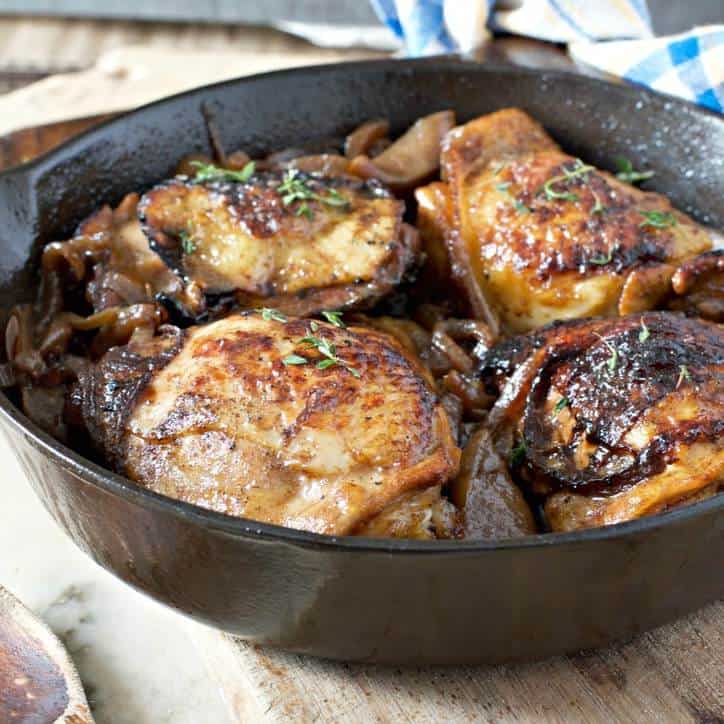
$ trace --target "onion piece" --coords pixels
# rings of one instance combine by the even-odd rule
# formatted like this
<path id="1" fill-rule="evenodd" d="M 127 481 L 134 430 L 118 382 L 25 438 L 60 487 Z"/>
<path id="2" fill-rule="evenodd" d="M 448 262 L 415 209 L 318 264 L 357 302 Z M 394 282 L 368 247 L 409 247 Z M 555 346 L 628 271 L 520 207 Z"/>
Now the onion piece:
<path id="1" fill-rule="evenodd" d="M 326 176 L 339 176 L 348 174 L 349 161 L 343 156 L 336 154 L 318 154 L 296 157 L 284 166 L 290 168 L 294 168 L 306 173 L 320 173 Z"/>
<path id="2" fill-rule="evenodd" d="M 389 122 L 383 119 L 367 121 L 359 126 L 347 136 L 345 140 L 344 151 L 345 155 L 348 159 L 352 159 L 363 154 L 369 155 L 371 149 L 375 143 L 386 136 L 389 131 Z"/>
<path id="3" fill-rule="evenodd" d="M 464 531 L 466 539 L 499 539 L 517 537 L 537 533 L 536 525 L 531 511 L 520 490 L 511 479 L 506 463 L 495 449 L 490 430 L 482 424 L 470 438 L 462 453 L 460 474 L 449 486 L 450 498 L 465 515 Z"/>
<path id="4" fill-rule="evenodd" d="M 455 126 L 455 117 L 453 111 L 442 111 L 420 119 L 402 136 L 383 152 L 372 160 L 366 155 L 355 156 L 350 165 L 350 172 L 363 178 L 375 178 L 390 187 L 393 191 L 402 192 L 410 190 L 430 177 L 438 170 L 440 163 L 440 151 L 442 139 Z"/>

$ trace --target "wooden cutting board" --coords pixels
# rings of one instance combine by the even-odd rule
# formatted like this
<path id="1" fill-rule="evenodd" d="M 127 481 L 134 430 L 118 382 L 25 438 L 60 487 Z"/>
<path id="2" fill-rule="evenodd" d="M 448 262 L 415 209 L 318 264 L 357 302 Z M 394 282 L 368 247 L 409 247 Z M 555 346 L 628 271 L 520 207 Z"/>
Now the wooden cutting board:
<path id="1" fill-rule="evenodd" d="M 442 722 L 604 722 L 713 724 L 724 721 L 724 602 L 720 602 L 688 617 L 627 642 L 598 651 L 523 665 L 445 669 L 405 669 L 327 662 L 258 647 L 189 621 L 188 626 L 210 673 L 222 689 L 232 720 L 247 724 L 254 722 L 391 722 L 409 724 L 438 724 Z M 0 169 L 24 162 L 98 122 L 99 116 L 34 127 L 0 138 Z M 500 44 L 492 52 L 506 59 L 513 48 L 520 63 L 561 67 L 569 61 L 543 44 Z M 721 562 L 712 560 L 712 576 L 721 571 Z"/>

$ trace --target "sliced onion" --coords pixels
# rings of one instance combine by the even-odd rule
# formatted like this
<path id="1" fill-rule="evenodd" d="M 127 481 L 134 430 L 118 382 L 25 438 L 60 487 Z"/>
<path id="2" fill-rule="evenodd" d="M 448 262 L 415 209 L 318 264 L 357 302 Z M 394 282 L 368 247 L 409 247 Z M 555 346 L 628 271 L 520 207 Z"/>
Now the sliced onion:
<path id="1" fill-rule="evenodd" d="M 378 120 L 372 120 L 362 124 L 353 131 L 346 137 L 344 149 L 345 156 L 349 159 L 353 159 L 364 154 L 369 155 L 371 149 L 377 141 L 387 136 L 389 129 L 389 121 L 382 119 Z"/>
<path id="2" fill-rule="evenodd" d="M 339 176 L 348 174 L 349 162 L 344 156 L 336 154 L 317 154 L 315 155 L 307 155 L 298 157 L 290 161 L 286 166 L 307 173 L 320 173 L 326 176 Z"/>
<path id="3" fill-rule="evenodd" d="M 440 163 L 440 151 L 442 139 L 455 126 L 455 117 L 453 111 L 443 111 L 421 118 L 401 137 L 382 153 L 373 159 L 365 155 L 355 156 L 350 165 L 350 172 L 364 178 L 374 178 L 389 186 L 393 191 L 404 192 L 410 190 L 430 177 L 438 170 Z"/>
<path id="4" fill-rule="evenodd" d="M 466 539 L 499 539 L 517 537 L 536 533 L 536 527 L 532 513 L 520 490 L 512 480 L 504 460 L 494 448 L 491 432 L 482 424 L 470 438 L 462 454 L 460 474 L 450 485 L 450 499 L 464 512 L 465 522 L 464 527 Z"/>

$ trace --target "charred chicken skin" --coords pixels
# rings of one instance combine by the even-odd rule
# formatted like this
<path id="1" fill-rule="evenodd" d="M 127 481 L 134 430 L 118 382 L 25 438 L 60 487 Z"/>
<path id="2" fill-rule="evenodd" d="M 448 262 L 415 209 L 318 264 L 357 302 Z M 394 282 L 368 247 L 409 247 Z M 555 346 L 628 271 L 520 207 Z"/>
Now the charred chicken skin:
<path id="1" fill-rule="evenodd" d="M 255 173 L 245 180 L 224 176 L 223 169 L 210 177 L 178 177 L 153 188 L 141 198 L 138 215 L 152 247 L 190 287 L 198 289 L 205 295 L 232 295 L 241 307 L 271 306 L 284 312 L 304 316 L 324 310 L 368 305 L 394 288 L 417 259 L 418 247 L 417 233 L 402 221 L 403 205 L 374 181 L 362 181 L 348 176 L 328 177 L 306 174 L 293 169 Z"/>
<path id="2" fill-rule="evenodd" d="M 451 131 L 444 140 L 441 167 L 453 199 L 453 226 L 447 238 L 455 266 L 466 273 L 459 276 L 471 301 L 472 310 L 479 318 L 488 303 L 499 316 L 505 332 L 525 332 L 556 320 L 632 313 L 654 308 L 671 292 L 671 278 L 679 264 L 713 248 L 711 234 L 674 208 L 665 197 L 638 189 L 563 152 L 538 123 L 518 109 L 505 109 L 472 121 Z"/>
<path id="3" fill-rule="evenodd" d="M 546 517 L 553 531 L 565 531 L 626 521 L 715 494 L 724 481 L 724 332 L 719 325 L 670 312 L 653 312 L 606 320 L 560 323 L 526 336 L 512 338 L 490 351 L 482 374 L 497 377 L 502 393 L 490 416 L 499 440 L 508 445 L 512 467 L 525 488 L 543 500 Z"/>
<path id="4" fill-rule="evenodd" d="M 432 389 L 426 371 L 393 338 L 374 330 L 251 312 L 183 331 L 168 326 L 155 338 L 112 349 L 81 381 L 84 418 L 94 440 L 117 470 L 151 490 L 229 514 L 326 534 L 350 534 L 407 494 L 431 487 L 430 501 L 438 500 L 437 532 L 453 534 L 452 505 L 439 500 L 439 486 L 455 475 L 460 461 L 448 419 Z M 411 521 L 409 505 L 402 499 L 397 512 L 386 510 L 386 519 L 377 528 L 395 535 L 394 515 L 403 516 L 402 532 L 416 526 L 422 537 L 434 537 L 429 523 Z"/>

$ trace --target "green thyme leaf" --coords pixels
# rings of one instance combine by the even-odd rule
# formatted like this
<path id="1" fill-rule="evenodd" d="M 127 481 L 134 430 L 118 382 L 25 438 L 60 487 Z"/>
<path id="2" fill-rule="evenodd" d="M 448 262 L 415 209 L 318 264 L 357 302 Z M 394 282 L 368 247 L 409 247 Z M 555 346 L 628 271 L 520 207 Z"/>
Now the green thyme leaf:
<path id="1" fill-rule="evenodd" d="M 313 214 L 311 209 L 306 202 L 302 202 L 297 208 L 295 212 L 294 212 L 296 216 L 304 216 L 309 219 L 313 218 Z"/>
<path id="2" fill-rule="evenodd" d="M 591 189 L 592 194 L 594 198 L 594 205 L 591 210 L 591 213 L 594 214 L 603 213 L 606 207 L 602 203 L 598 195 Z"/>
<path id="3" fill-rule="evenodd" d="M 510 462 L 511 466 L 516 466 L 522 463 L 526 457 L 527 449 L 526 444 L 523 438 L 511 451 L 510 458 Z"/>
<path id="4" fill-rule="evenodd" d="M 319 328 L 319 324 L 315 320 L 311 320 L 310 323 L 310 329 L 313 333 L 317 332 Z"/>
<path id="5" fill-rule="evenodd" d="M 283 323 L 287 322 L 288 318 L 280 312 L 272 308 L 257 308 L 255 311 L 260 314 L 265 321 L 275 321 Z"/>
<path id="6" fill-rule="evenodd" d="M 600 254 L 589 258 L 589 262 L 595 265 L 605 265 L 610 263 L 613 259 L 614 254 L 618 251 L 620 245 L 616 244 L 605 254 Z"/>
<path id="7" fill-rule="evenodd" d="M 567 397 L 561 397 L 556 404 L 553 410 L 552 418 L 556 418 L 559 414 L 565 407 L 571 405 Z"/>
<path id="8" fill-rule="evenodd" d="M 677 223 L 677 219 L 671 212 L 645 211 L 639 210 L 639 213 L 644 217 L 644 221 L 638 224 L 642 228 L 648 226 L 659 229 L 662 229 L 675 226 Z"/>
<path id="9" fill-rule="evenodd" d="M 296 216 L 302 215 L 312 219 L 312 211 L 306 202 L 312 200 L 320 202 L 331 207 L 348 207 L 350 202 L 335 189 L 329 189 L 324 197 L 311 190 L 304 179 L 300 178 L 298 170 L 293 168 L 287 171 L 281 183 L 277 187 L 277 191 L 282 197 L 283 204 L 287 206 L 298 201 L 302 202 L 295 212 Z"/>
<path id="10" fill-rule="evenodd" d="M 680 375 L 677 381 L 676 388 L 677 390 L 684 381 L 690 382 L 692 379 L 691 375 L 686 365 L 679 365 Z"/>
<path id="11" fill-rule="evenodd" d="M 617 178 L 625 182 L 632 184 L 652 178 L 656 173 L 652 171 L 636 171 L 633 167 L 632 162 L 624 157 L 616 157 L 614 162 L 618 170 L 616 174 Z"/>
<path id="12" fill-rule="evenodd" d="M 181 242 L 181 246 L 182 250 L 185 255 L 189 255 L 194 253 L 196 249 L 196 245 L 191 238 L 188 232 L 183 230 L 177 234 Z"/>
<path id="13" fill-rule="evenodd" d="M 339 365 L 343 367 L 356 378 L 360 378 L 360 372 L 337 356 L 336 346 L 323 337 L 309 335 L 300 339 L 298 343 L 315 348 L 320 354 L 327 358 L 316 363 L 317 369 L 325 369 L 334 365 Z M 313 328 L 314 321 L 312 320 L 310 327 L 313 333 L 317 328 Z"/>
<path id="14" fill-rule="evenodd" d="M 331 188 L 327 192 L 327 196 L 319 200 L 326 204 L 330 206 L 345 207 L 349 205 L 349 201 L 335 189 Z"/>
<path id="15" fill-rule="evenodd" d="M 250 161 L 239 171 L 218 167 L 212 164 L 207 164 L 197 161 L 192 161 L 190 164 L 198 169 L 194 179 L 199 182 L 210 181 L 231 181 L 243 183 L 247 182 L 255 172 L 255 161 Z"/>
<path id="16" fill-rule="evenodd" d="M 296 354 L 290 354 L 281 361 L 285 365 L 305 365 L 308 361 L 306 358 Z"/>
<path id="17" fill-rule="evenodd" d="M 619 361 L 619 355 L 618 351 L 615 346 L 601 336 L 601 335 L 595 334 L 603 343 L 607 348 L 610 353 L 610 357 L 605 363 L 607 367 L 610 374 L 613 373 L 617 366 Z"/>
<path id="18" fill-rule="evenodd" d="M 505 183 L 500 183 L 495 186 L 496 190 L 500 191 L 501 192 L 507 192 L 511 184 L 510 182 L 503 182 Z"/>
<path id="19" fill-rule="evenodd" d="M 345 323 L 341 320 L 342 312 L 334 311 L 324 311 L 324 309 L 321 313 L 324 318 L 330 323 L 335 326 L 340 328 L 344 328 L 346 327 Z"/>
<path id="20" fill-rule="evenodd" d="M 640 321 L 641 329 L 638 336 L 638 340 L 641 344 L 645 343 L 650 336 L 650 332 L 643 318 L 642 317 Z"/>
<path id="21" fill-rule="evenodd" d="M 513 205 L 516 210 L 519 214 L 525 214 L 530 212 L 530 209 L 516 198 L 513 201 Z"/>
<path id="22" fill-rule="evenodd" d="M 576 159 L 574 166 L 570 169 L 563 167 L 563 174 L 553 177 L 545 182 L 542 189 L 545 194 L 547 199 L 552 200 L 558 199 L 559 200 L 578 201 L 579 197 L 576 193 L 556 190 L 553 186 L 581 177 L 585 177 L 595 167 L 583 163 L 580 159 Z"/>

